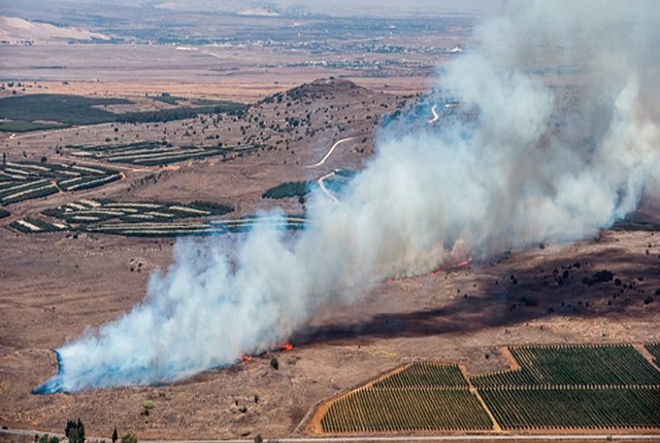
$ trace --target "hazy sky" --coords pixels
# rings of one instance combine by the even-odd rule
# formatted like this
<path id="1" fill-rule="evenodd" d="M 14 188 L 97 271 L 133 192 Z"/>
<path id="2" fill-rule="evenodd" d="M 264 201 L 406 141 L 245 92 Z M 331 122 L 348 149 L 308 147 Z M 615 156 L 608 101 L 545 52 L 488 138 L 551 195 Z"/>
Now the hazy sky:
<path id="1" fill-rule="evenodd" d="M 136 6 L 152 6 L 166 9 L 238 12 L 245 9 L 270 7 L 279 10 L 284 10 L 290 8 L 303 9 L 311 13 L 317 13 L 333 15 L 365 15 L 388 16 L 392 17 L 453 12 L 491 12 L 498 9 L 503 0 L 415 0 L 411 1 L 391 0 L 244 0 L 240 1 L 232 0 L 114 0 L 113 5 Z M 53 6 L 69 4 L 94 4 L 107 6 L 107 0 L 37 0 L 37 3 L 42 3 L 46 6 Z M 3 6 L 15 5 L 15 0 L 0 0 L 0 16 L 2 12 Z"/>

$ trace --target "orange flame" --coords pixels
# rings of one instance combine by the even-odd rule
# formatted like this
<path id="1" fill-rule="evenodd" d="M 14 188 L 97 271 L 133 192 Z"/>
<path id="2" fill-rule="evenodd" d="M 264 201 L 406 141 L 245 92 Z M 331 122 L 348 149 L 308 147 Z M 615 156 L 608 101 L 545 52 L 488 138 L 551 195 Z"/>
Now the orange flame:
<path id="1" fill-rule="evenodd" d="M 293 344 L 289 342 L 287 342 L 281 349 L 281 350 L 286 351 L 293 349 Z"/>
<path id="2" fill-rule="evenodd" d="M 243 362 L 252 360 L 252 357 L 250 355 L 244 354 L 240 354 L 239 359 Z"/>

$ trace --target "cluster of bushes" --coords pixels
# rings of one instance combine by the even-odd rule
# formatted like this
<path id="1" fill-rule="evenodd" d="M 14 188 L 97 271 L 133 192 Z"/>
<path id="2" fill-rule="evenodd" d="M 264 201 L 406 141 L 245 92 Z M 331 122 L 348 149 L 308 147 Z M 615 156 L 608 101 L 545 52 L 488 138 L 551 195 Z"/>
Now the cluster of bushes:
<path id="1" fill-rule="evenodd" d="M 76 421 L 72 420 L 68 420 L 65 430 L 65 434 L 70 443 L 85 443 L 85 427 L 80 418 Z"/>
<path id="2" fill-rule="evenodd" d="M 216 203 L 196 200 L 187 206 L 189 206 L 193 208 L 210 212 L 213 216 L 221 216 L 234 211 L 233 206 Z"/>
<path id="3" fill-rule="evenodd" d="M 269 189 L 262 194 L 262 198 L 267 199 L 278 199 L 294 197 L 303 197 L 312 191 L 317 184 L 316 182 L 308 181 L 300 181 L 298 182 L 289 182 L 283 183 L 275 187 Z"/>
<path id="4" fill-rule="evenodd" d="M 602 270 L 597 272 L 590 278 L 586 277 L 583 279 L 583 283 L 589 286 L 592 286 L 598 283 L 613 281 L 614 274 L 610 271 L 606 270 Z"/>
<path id="5" fill-rule="evenodd" d="M 28 217 L 23 220 L 17 220 L 9 224 L 11 228 L 27 234 L 38 232 L 40 233 L 47 232 L 56 232 L 64 230 L 45 221 L 38 218 Z M 24 225 L 19 222 L 24 221 L 30 224 L 35 226 L 41 230 L 35 232 Z"/>
<path id="6" fill-rule="evenodd" d="M 133 112 L 116 115 L 115 121 L 122 123 L 141 123 L 164 122 L 194 118 L 201 114 L 235 113 L 243 111 L 246 105 L 240 103 L 228 102 L 223 103 L 210 106 L 190 107 L 185 107 L 155 111 L 149 111 Z"/>

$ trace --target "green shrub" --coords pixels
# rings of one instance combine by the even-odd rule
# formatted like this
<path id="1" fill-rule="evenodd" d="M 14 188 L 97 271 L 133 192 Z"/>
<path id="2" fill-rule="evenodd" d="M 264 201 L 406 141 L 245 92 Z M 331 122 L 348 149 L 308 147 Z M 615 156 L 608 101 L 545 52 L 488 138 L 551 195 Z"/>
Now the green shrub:
<path id="1" fill-rule="evenodd" d="M 85 443 L 85 430 L 84 425 L 80 419 L 76 421 L 72 420 L 68 420 L 65 430 L 65 434 L 70 443 Z"/>
<path id="2" fill-rule="evenodd" d="M 318 186 L 316 182 L 306 181 L 302 181 L 298 182 L 289 182 L 283 183 L 275 187 L 269 189 L 262 194 L 262 198 L 269 199 L 278 199 L 294 197 L 303 197 L 309 193 L 316 186 Z"/>
<path id="3" fill-rule="evenodd" d="M 123 436 L 121 440 L 121 443 L 138 443 L 138 439 L 136 435 L 134 434 L 128 434 L 124 436 Z"/>

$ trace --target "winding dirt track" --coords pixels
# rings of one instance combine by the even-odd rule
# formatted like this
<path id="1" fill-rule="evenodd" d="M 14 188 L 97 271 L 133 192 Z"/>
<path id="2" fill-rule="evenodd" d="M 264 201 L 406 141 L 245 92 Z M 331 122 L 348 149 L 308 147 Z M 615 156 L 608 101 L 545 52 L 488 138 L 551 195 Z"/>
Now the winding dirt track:
<path id="1" fill-rule="evenodd" d="M 438 113 L 437 112 L 437 105 L 434 105 L 431 110 L 433 117 L 432 119 L 427 122 L 431 124 L 432 124 L 439 120 L 440 117 Z"/>
<path id="2" fill-rule="evenodd" d="M 339 200 L 325 187 L 324 180 L 331 177 L 335 175 L 335 174 L 334 170 L 333 172 L 327 174 L 318 179 L 318 184 L 320 188 L 333 203 L 339 203 Z"/>
<path id="3" fill-rule="evenodd" d="M 335 142 L 326 154 L 318 163 L 311 165 L 305 166 L 306 169 L 310 169 L 318 167 L 324 164 L 325 162 L 330 156 L 337 147 L 341 144 L 354 139 L 357 138 L 354 136 L 346 138 L 338 140 L 340 141 Z"/>

